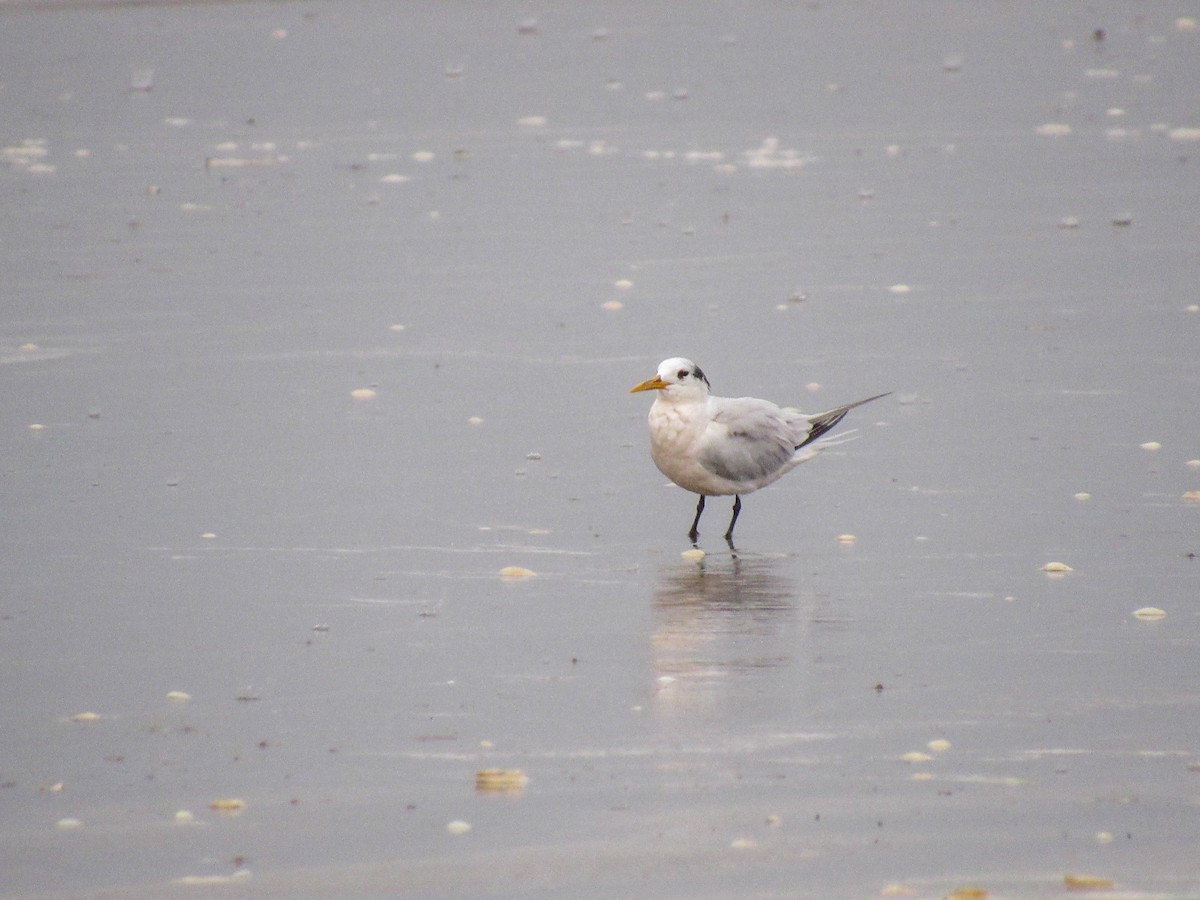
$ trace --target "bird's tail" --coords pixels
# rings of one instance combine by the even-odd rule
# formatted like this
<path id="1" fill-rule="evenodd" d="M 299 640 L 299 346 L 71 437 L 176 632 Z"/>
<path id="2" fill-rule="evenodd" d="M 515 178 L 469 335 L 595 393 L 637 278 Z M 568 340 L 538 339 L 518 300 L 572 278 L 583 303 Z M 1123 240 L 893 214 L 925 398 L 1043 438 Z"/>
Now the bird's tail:
<path id="1" fill-rule="evenodd" d="M 798 450 L 811 444 L 816 441 L 841 422 L 848 412 L 852 409 L 877 399 L 887 396 L 891 393 L 888 392 L 840 406 L 822 413 L 806 416 L 810 426 L 808 433 L 804 440 L 794 448 Z M 831 443 L 828 439 L 822 442 L 822 448 L 830 446 L 841 441 Z"/>
<path id="2" fill-rule="evenodd" d="M 823 451 L 856 440 L 861 436 L 856 428 L 834 435 L 822 437 L 814 441 L 807 441 L 798 448 L 792 458 L 795 466 L 814 458 Z"/>

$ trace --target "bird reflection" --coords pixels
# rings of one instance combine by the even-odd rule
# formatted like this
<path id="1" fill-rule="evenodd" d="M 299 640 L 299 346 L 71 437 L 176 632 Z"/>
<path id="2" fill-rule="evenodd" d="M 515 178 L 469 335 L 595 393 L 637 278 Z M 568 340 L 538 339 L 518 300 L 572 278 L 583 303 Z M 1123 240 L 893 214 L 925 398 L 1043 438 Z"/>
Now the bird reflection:
<path id="1" fill-rule="evenodd" d="M 791 579 L 777 573 L 783 559 L 734 553 L 718 559 L 712 553 L 700 562 L 681 562 L 663 566 L 655 592 L 654 605 L 656 625 L 652 640 L 656 680 L 655 699 L 658 709 L 690 714 L 701 708 L 724 705 L 736 692 L 736 681 L 753 681 L 757 672 L 790 664 L 797 646 L 793 629 L 805 627 L 795 608 L 796 589 Z"/>

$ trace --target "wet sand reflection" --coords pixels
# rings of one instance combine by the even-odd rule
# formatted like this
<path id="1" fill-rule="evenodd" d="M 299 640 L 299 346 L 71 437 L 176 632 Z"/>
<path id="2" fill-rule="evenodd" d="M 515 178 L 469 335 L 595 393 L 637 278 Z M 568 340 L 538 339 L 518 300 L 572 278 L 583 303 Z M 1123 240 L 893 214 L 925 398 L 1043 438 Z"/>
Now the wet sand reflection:
<path id="1" fill-rule="evenodd" d="M 796 628 L 803 628 L 802 616 L 797 615 L 797 589 L 792 579 L 778 573 L 782 558 L 734 553 L 728 556 L 710 555 L 700 562 L 677 562 L 662 567 L 654 596 L 656 626 L 652 637 L 656 707 L 665 712 L 688 713 L 725 705 L 734 692 L 730 683 L 740 674 L 790 665 L 796 649 Z"/>

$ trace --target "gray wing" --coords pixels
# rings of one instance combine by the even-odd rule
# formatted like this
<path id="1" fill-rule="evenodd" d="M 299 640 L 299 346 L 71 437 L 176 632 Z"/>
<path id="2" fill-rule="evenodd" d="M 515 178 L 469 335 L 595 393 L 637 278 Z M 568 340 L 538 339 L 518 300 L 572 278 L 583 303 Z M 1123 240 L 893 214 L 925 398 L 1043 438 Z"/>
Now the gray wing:
<path id="1" fill-rule="evenodd" d="M 710 397 L 710 422 L 698 447 L 697 458 L 701 465 L 718 476 L 734 482 L 754 482 L 776 472 L 792 458 L 795 444 L 793 432 L 780 408 L 768 401 L 751 398 L 728 398 Z"/>
<path id="2" fill-rule="evenodd" d="M 807 432 L 795 446 L 796 451 L 815 441 L 841 422 L 847 413 L 854 408 L 889 395 L 889 392 L 844 405 L 822 413 L 810 415 L 805 415 L 796 410 L 786 409 L 783 413 L 794 414 L 790 417 L 794 423 L 798 421 L 806 421 L 808 425 Z"/>

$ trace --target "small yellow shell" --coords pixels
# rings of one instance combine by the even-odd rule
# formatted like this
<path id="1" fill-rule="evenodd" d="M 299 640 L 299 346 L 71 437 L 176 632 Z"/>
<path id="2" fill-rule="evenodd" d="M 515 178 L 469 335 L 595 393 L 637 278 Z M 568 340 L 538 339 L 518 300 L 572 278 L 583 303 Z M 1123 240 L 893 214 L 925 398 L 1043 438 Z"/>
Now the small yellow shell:
<path id="1" fill-rule="evenodd" d="M 1157 620 L 1166 617 L 1166 612 L 1160 608 L 1147 606 L 1134 611 L 1132 615 L 1137 618 L 1143 620 Z"/>
<path id="2" fill-rule="evenodd" d="M 188 875 L 173 880 L 170 884 L 184 886 L 209 886 L 234 884 L 248 880 L 251 876 L 251 870 L 247 868 L 241 868 L 228 875 Z"/>
<path id="3" fill-rule="evenodd" d="M 529 569 L 517 566 L 506 566 L 501 569 L 498 574 L 502 578 L 506 580 L 518 580 L 535 577 L 536 573 Z"/>
<path id="4" fill-rule="evenodd" d="M 1067 890 L 1074 891 L 1103 890 L 1108 890 L 1114 887 L 1114 883 L 1111 879 L 1099 876 L 1067 874 L 1064 878 L 1064 885 Z"/>
<path id="5" fill-rule="evenodd" d="M 518 793 L 528 784 L 528 777 L 519 769 L 503 769 L 494 768 L 477 771 L 475 778 L 475 789 L 482 793 Z"/>

